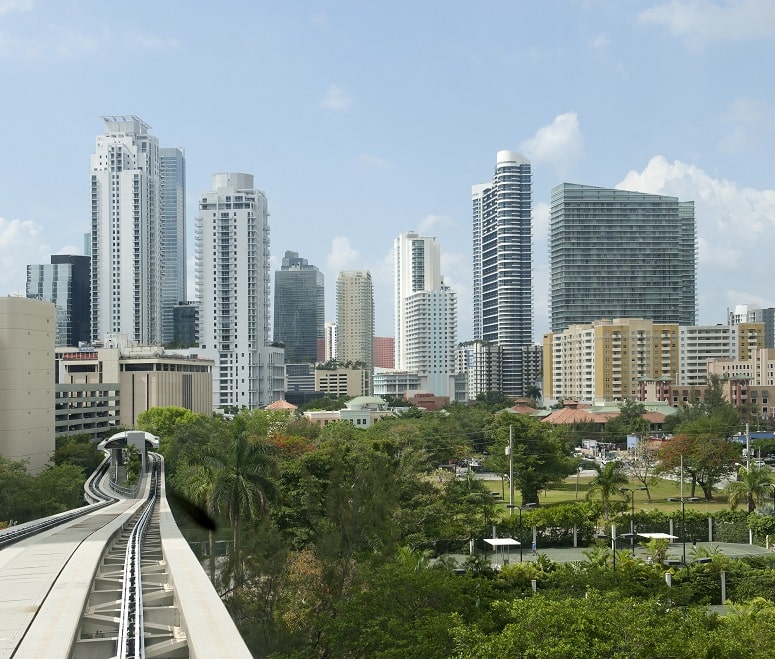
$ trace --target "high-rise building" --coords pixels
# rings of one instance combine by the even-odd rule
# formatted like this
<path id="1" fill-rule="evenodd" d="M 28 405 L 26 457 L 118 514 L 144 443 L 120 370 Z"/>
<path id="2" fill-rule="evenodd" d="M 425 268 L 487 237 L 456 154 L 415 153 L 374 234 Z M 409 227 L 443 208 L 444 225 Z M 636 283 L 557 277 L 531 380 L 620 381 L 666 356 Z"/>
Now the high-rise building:
<path id="1" fill-rule="evenodd" d="M 161 340 L 165 345 L 174 342 L 174 326 L 173 309 L 177 304 L 186 300 L 186 215 L 185 158 L 184 151 L 179 148 L 161 148 L 159 152 L 160 164 L 160 177 L 159 181 L 160 195 L 161 265 L 161 299 L 162 319 Z"/>
<path id="2" fill-rule="evenodd" d="M 663 323 L 694 324 L 696 315 L 696 233 L 693 202 L 681 202 L 674 197 L 564 183 L 552 189 L 550 229 L 551 283 L 551 331 L 561 331 L 574 324 L 590 323 L 598 319 L 637 317 Z"/>
<path id="3" fill-rule="evenodd" d="M 197 302 L 187 302 L 181 301 L 173 307 L 173 337 L 172 342 L 175 347 L 184 348 L 198 345 L 199 310 L 199 306 Z"/>
<path id="4" fill-rule="evenodd" d="M 284 388 L 284 367 L 283 350 L 269 345 L 269 230 L 266 194 L 255 188 L 253 176 L 245 173 L 219 173 L 212 176 L 212 190 L 200 195 L 195 237 L 197 298 L 200 304 L 199 338 L 202 355 L 214 360 L 213 381 L 213 407 L 221 409 L 232 406 L 252 408 L 262 407 L 281 398 Z"/>
<path id="5" fill-rule="evenodd" d="M 466 400 L 474 400 L 481 394 L 486 394 L 492 392 L 500 392 L 502 388 L 500 368 L 502 361 L 502 348 L 495 344 L 481 340 L 475 340 L 462 343 L 457 347 L 457 369 L 458 373 L 464 374 L 466 379 Z"/>
<path id="6" fill-rule="evenodd" d="M 426 391 L 439 396 L 454 396 L 454 380 L 457 319 L 456 294 L 444 283 L 440 273 L 440 248 L 435 238 L 421 236 L 413 231 L 399 235 L 394 241 L 395 369 L 418 373 L 424 381 Z"/>
<path id="7" fill-rule="evenodd" d="M 80 342 L 90 342 L 90 260 L 88 256 L 72 255 L 51 255 L 51 264 L 27 265 L 26 297 L 54 303 L 56 310 L 56 346 L 77 346 Z"/>
<path id="8" fill-rule="evenodd" d="M 487 341 L 502 348 L 501 393 L 512 396 L 523 396 L 524 390 L 522 347 L 532 344 L 532 290 L 531 167 L 529 161 L 513 151 L 503 150 L 497 153 L 493 182 L 472 186 L 473 216 L 473 321 L 474 339 Z"/>
<path id="9" fill-rule="evenodd" d="M 374 360 L 374 368 L 382 368 L 391 369 L 395 368 L 395 341 L 394 337 L 376 337 L 375 335 L 373 344 Z"/>
<path id="10" fill-rule="evenodd" d="M 772 307 L 764 308 L 753 307 L 748 305 L 736 305 L 733 311 L 728 312 L 728 325 L 736 325 L 742 323 L 764 323 L 764 346 L 767 348 L 775 348 L 775 308 Z"/>
<path id="11" fill-rule="evenodd" d="M 29 472 L 36 474 L 45 469 L 55 450 L 54 410 L 55 374 L 54 370 L 55 308 L 53 303 L 17 297 L 0 297 L 0 407 L 0 455 L 14 461 L 27 460 Z"/>
<path id="12" fill-rule="evenodd" d="M 325 337 L 324 340 L 324 348 L 322 358 L 318 361 L 327 362 L 334 360 L 337 356 L 336 345 L 337 327 L 335 322 L 326 322 L 324 328 Z"/>
<path id="13" fill-rule="evenodd" d="M 318 355 L 318 340 L 324 340 L 324 277 L 317 267 L 308 263 L 307 259 L 300 258 L 297 252 L 286 251 L 282 262 L 281 269 L 275 272 L 274 319 L 274 341 L 283 343 L 285 347 L 285 362 L 299 364 L 316 362 Z"/>
<path id="14" fill-rule="evenodd" d="M 368 371 L 373 371 L 373 342 L 375 322 L 373 287 L 370 271 L 343 271 L 338 275 L 336 291 L 337 308 L 336 337 L 336 359 L 342 363 L 363 363 Z"/>
<path id="15" fill-rule="evenodd" d="M 158 139 L 148 133 L 150 126 L 135 116 L 105 116 L 105 133 L 97 137 L 96 149 L 91 158 L 91 332 L 93 340 L 102 341 L 107 333 L 122 334 L 141 344 L 155 344 L 161 342 L 161 296 L 162 258 L 160 204 L 160 161 Z"/>

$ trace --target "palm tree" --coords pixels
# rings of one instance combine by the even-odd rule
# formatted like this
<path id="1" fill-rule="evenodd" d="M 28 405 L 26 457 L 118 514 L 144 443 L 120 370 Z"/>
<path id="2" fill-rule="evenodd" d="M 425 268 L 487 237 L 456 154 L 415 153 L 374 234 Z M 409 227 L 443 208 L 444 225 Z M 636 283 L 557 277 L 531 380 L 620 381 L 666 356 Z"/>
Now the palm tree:
<path id="1" fill-rule="evenodd" d="M 748 468 L 741 466 L 738 472 L 738 480 L 729 483 L 726 488 L 729 503 L 733 511 L 742 503 L 746 503 L 748 512 L 753 512 L 759 506 L 767 500 L 770 495 L 773 482 L 773 472 L 767 467 L 760 467 L 752 466 Z"/>
<path id="2" fill-rule="evenodd" d="M 242 581 L 241 536 L 241 525 L 244 519 L 255 520 L 266 511 L 270 500 L 276 496 L 277 488 L 273 477 L 275 468 L 274 451 L 272 446 L 252 437 L 242 430 L 242 425 L 235 419 L 232 423 L 232 433 L 221 440 L 220 445 L 209 444 L 191 459 L 191 467 L 200 469 L 201 479 L 196 487 L 199 500 L 208 512 L 227 516 L 232 526 L 235 561 L 234 586 L 240 586 Z"/>
<path id="3" fill-rule="evenodd" d="M 628 480 L 627 476 L 624 472 L 621 463 L 617 462 L 609 462 L 601 468 L 596 466 L 597 474 L 590 482 L 587 497 L 590 498 L 596 494 L 600 496 L 604 509 L 604 516 L 607 521 L 609 517 L 609 508 L 611 497 L 618 494 L 620 487 L 628 485 Z"/>

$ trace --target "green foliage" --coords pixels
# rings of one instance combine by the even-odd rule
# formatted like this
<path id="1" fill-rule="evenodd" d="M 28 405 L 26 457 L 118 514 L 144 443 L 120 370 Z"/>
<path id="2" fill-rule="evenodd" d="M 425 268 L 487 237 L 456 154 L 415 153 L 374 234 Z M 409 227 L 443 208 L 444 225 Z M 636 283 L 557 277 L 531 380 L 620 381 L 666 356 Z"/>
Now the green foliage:
<path id="1" fill-rule="evenodd" d="M 625 399 L 620 406 L 619 414 L 606 423 L 605 428 L 605 440 L 609 442 L 619 443 L 623 443 L 628 435 L 635 435 L 642 436 L 648 433 L 650 426 L 649 422 L 642 416 L 647 412 L 644 404 L 633 399 Z"/>
<path id="2" fill-rule="evenodd" d="M 76 465 L 63 464 L 50 467 L 34 477 L 28 473 L 26 463 L 7 459 L 0 456 L 0 522 L 10 522 L 21 523 L 79 507 L 84 504 L 83 486 L 85 481 L 82 468 Z"/>
<path id="3" fill-rule="evenodd" d="M 97 449 L 90 436 L 83 434 L 56 438 L 54 458 L 54 465 L 58 466 L 68 464 L 80 467 L 84 478 L 91 474 L 103 460 L 104 454 Z"/>
<path id="4" fill-rule="evenodd" d="M 491 470 L 501 473 L 509 473 L 509 460 L 505 450 L 509 444 L 509 435 L 511 428 L 515 485 L 521 491 L 522 503 L 538 502 L 538 492 L 576 472 L 576 462 L 572 455 L 572 447 L 557 436 L 550 425 L 530 417 L 499 414 L 484 431 L 489 443 L 490 457 L 486 463 Z"/>
<path id="5" fill-rule="evenodd" d="M 609 462 L 602 467 L 597 467 L 597 474 L 589 484 L 588 497 L 600 496 L 603 507 L 604 518 L 608 521 L 612 497 L 617 496 L 621 487 L 628 485 L 628 478 L 621 463 L 617 462 Z"/>
<path id="6" fill-rule="evenodd" d="M 700 485 L 707 500 L 712 500 L 715 487 L 721 478 L 727 474 L 730 467 L 739 456 L 739 449 L 733 444 L 718 436 L 712 419 L 702 418 L 679 426 L 683 432 L 674 436 L 663 444 L 659 452 L 661 463 L 661 471 L 676 470 L 681 464 L 691 480 L 691 496 L 695 496 L 695 486 Z"/>
<path id="7" fill-rule="evenodd" d="M 738 471 L 737 480 L 729 482 L 726 488 L 726 492 L 732 510 L 736 509 L 739 504 L 745 504 L 749 513 L 762 506 L 765 501 L 769 501 L 773 492 L 773 473 L 769 467 L 760 467 L 752 466 L 748 468 L 741 466 Z"/>

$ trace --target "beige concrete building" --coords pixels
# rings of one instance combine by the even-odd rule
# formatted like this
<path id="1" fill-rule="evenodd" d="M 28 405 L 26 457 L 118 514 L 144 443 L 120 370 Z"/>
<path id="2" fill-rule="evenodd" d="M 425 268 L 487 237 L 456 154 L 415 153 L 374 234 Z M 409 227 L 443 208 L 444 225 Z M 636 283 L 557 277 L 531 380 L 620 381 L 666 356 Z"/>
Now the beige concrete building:
<path id="1" fill-rule="evenodd" d="M 372 390 L 372 383 L 371 370 L 367 368 L 328 368 L 319 366 L 315 370 L 315 391 L 319 391 L 330 397 L 346 396 L 351 397 L 369 395 Z"/>
<path id="2" fill-rule="evenodd" d="M 11 460 L 27 460 L 31 474 L 38 473 L 44 469 L 52 456 L 55 446 L 54 423 L 54 352 L 56 332 L 56 311 L 52 303 L 18 297 L 2 297 L 0 301 L 0 454 Z"/>
<path id="3" fill-rule="evenodd" d="M 194 356 L 171 354 L 158 347 L 123 346 L 106 348 L 64 348 L 57 351 L 57 435 L 86 433 L 97 436 L 116 426 L 135 427 L 138 415 L 152 407 L 178 406 L 199 413 L 212 414 L 212 361 Z"/>
<path id="4" fill-rule="evenodd" d="M 587 325 L 573 325 L 561 332 L 545 334 L 544 339 L 544 399 L 571 400 L 590 403 L 636 398 L 639 379 L 674 375 L 678 370 L 678 325 L 671 323 L 654 323 L 646 319 L 626 318 L 622 319 L 602 319 Z"/>

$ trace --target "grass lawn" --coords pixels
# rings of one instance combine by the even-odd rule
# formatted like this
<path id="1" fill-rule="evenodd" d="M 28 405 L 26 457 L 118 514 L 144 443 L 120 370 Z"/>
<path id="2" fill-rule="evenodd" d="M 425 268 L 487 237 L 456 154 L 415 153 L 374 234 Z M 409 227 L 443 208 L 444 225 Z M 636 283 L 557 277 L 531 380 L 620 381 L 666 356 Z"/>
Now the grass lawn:
<path id="1" fill-rule="evenodd" d="M 680 481 L 659 479 L 649 486 L 652 502 L 648 502 L 647 491 L 635 491 L 635 510 L 653 510 L 668 511 L 681 508 L 681 502 L 668 502 L 668 498 L 680 497 Z M 539 503 L 543 506 L 572 503 L 586 500 L 591 478 L 582 477 L 577 480 L 575 476 L 571 476 L 558 487 L 541 493 Z M 709 513 L 729 508 L 726 497 L 723 492 L 718 491 L 714 492 L 714 500 L 709 502 L 705 500 L 701 489 L 698 487 L 694 495 L 700 499 L 696 502 L 686 502 L 686 509 Z M 484 481 L 491 491 L 504 494 L 503 511 L 509 498 L 508 483 L 503 490 L 501 481 Z M 521 495 L 517 489 L 514 496 L 514 503 L 519 506 L 522 502 Z M 684 483 L 684 498 L 691 495 L 690 483 Z M 631 480 L 628 487 L 634 488 L 642 486 L 641 482 Z M 624 500 L 629 493 L 623 493 L 620 497 Z"/>

